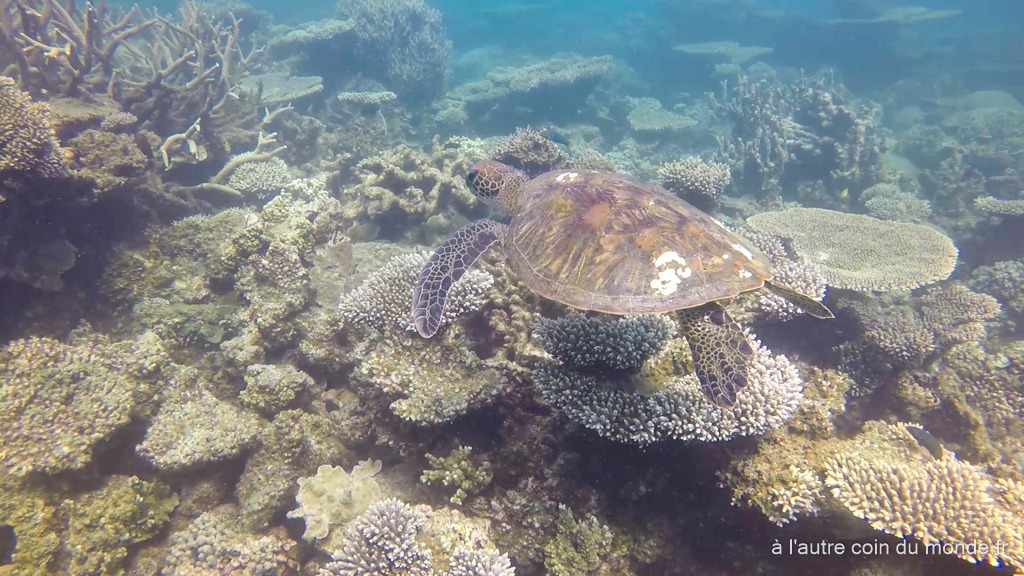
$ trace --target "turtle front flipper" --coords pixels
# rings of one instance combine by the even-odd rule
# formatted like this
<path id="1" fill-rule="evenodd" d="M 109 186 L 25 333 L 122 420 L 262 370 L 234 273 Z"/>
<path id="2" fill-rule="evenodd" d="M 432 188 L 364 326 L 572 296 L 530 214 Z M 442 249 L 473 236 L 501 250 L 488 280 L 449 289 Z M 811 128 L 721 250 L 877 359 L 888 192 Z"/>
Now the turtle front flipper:
<path id="1" fill-rule="evenodd" d="M 718 303 L 709 303 L 698 307 L 679 311 L 677 315 L 681 332 L 689 345 L 693 359 L 695 372 L 704 393 L 718 405 L 727 408 L 734 405 L 738 391 L 747 385 L 749 364 L 754 352 L 749 336 L 728 314 Z"/>
<path id="2" fill-rule="evenodd" d="M 823 304 L 806 295 L 796 291 L 779 286 L 769 282 L 765 282 L 764 287 L 766 290 L 784 299 L 812 316 L 822 319 L 831 319 L 835 317 L 833 313 Z"/>
<path id="3" fill-rule="evenodd" d="M 441 320 L 448 294 L 451 288 L 489 247 L 504 237 L 507 226 L 491 220 L 478 220 L 467 225 L 454 232 L 434 253 L 422 267 L 413 295 L 412 310 L 413 323 L 418 333 L 425 338 L 430 338 L 435 334 L 440 326 Z"/>

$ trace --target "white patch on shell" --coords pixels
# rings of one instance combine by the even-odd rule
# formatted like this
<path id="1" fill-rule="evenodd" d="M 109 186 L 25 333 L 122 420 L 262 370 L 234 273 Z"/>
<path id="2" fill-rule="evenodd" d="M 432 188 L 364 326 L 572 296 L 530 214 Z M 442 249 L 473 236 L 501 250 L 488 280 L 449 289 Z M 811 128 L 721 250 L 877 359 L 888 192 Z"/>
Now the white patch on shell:
<path id="1" fill-rule="evenodd" d="M 722 259 L 724 260 L 728 260 L 730 258 L 730 254 L 726 253 L 722 255 Z"/>
<path id="2" fill-rule="evenodd" d="M 743 255 L 749 260 L 753 260 L 753 254 L 745 247 L 738 243 L 734 243 L 730 246 L 739 252 Z"/>
<path id="3" fill-rule="evenodd" d="M 657 275 L 650 283 L 651 288 L 659 295 L 666 296 L 675 292 L 682 281 L 692 275 L 692 269 L 686 265 L 686 260 L 674 251 L 667 251 L 658 256 L 653 262 L 657 270 Z"/>
<path id="4" fill-rule="evenodd" d="M 574 181 L 579 175 L 579 173 L 573 172 L 564 172 L 556 177 L 556 181 L 560 183 L 567 178 L 569 182 Z"/>
<path id="5" fill-rule="evenodd" d="M 709 218 L 715 223 L 715 224 L 724 229 L 727 229 L 725 225 L 723 223 L 716 219 L 712 217 Z"/>
<path id="6" fill-rule="evenodd" d="M 752 277 L 752 273 L 749 271 L 744 269 L 740 269 L 738 273 L 739 277 L 744 279 Z"/>

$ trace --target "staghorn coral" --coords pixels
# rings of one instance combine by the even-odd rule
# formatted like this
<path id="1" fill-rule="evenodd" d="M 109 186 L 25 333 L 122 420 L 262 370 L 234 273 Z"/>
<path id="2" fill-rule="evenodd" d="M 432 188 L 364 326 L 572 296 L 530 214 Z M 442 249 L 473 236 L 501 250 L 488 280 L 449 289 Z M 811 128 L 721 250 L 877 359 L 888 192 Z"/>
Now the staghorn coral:
<path id="1" fill-rule="evenodd" d="M 520 127 L 506 139 L 493 154 L 492 158 L 498 161 L 523 171 L 530 176 L 535 176 L 548 171 L 568 166 L 569 158 L 562 148 L 550 139 L 539 132 L 529 127 L 524 128 Z"/>
<path id="2" fill-rule="evenodd" d="M 339 306 L 342 320 L 349 325 L 370 328 L 385 337 L 397 335 L 412 329 L 411 307 L 413 289 L 418 278 L 420 269 L 430 256 L 429 252 L 413 252 L 394 256 L 372 273 L 357 287 L 343 296 Z M 490 274 L 481 270 L 469 270 L 452 288 L 440 324 L 442 326 L 449 324 L 461 317 L 480 309 L 486 303 L 486 296 L 494 281 Z"/>
<path id="3" fill-rule="evenodd" d="M 9 175 L 19 173 L 47 177 L 63 176 L 69 173 L 68 166 L 60 148 L 48 105 L 44 103 L 33 103 L 29 95 L 19 90 L 14 80 L 5 76 L 0 76 L 0 172 Z"/>
<path id="4" fill-rule="evenodd" d="M 712 106 L 732 120 L 732 134 L 720 143 L 719 157 L 731 166 L 735 184 L 741 193 L 750 194 L 765 202 L 778 200 L 784 188 L 796 188 L 802 183 L 821 181 L 825 191 L 835 195 L 845 189 L 860 190 L 878 182 L 881 171 L 881 154 L 884 142 L 877 125 L 879 110 L 871 105 L 854 106 L 847 102 L 846 90 L 829 73 L 813 78 L 800 77 L 797 81 L 787 84 L 763 80 L 755 80 L 742 75 L 732 84 L 723 84 L 723 92 L 719 98 L 712 98 Z"/>
<path id="5" fill-rule="evenodd" d="M 149 413 L 148 401 L 158 386 L 168 360 L 163 345 L 154 333 L 146 333 L 134 340 L 115 342 L 104 336 L 83 329 L 75 332 L 66 344 L 46 337 L 12 341 L 0 351 L 0 412 L 7 415 L 0 425 L 0 452 L 4 467 L 19 476 L 39 472 L 50 474 L 82 468 L 92 460 L 94 448 L 135 418 Z"/>
<path id="6" fill-rule="evenodd" d="M 883 221 L 866 216 L 815 208 L 792 208 L 784 211 L 761 213 L 748 218 L 746 224 L 759 232 L 788 240 L 799 257 L 815 265 L 822 273 L 830 287 L 863 291 L 889 291 L 908 290 L 942 280 L 950 275 L 956 263 L 958 251 L 949 238 L 935 229 L 921 225 Z"/>
<path id="7" fill-rule="evenodd" d="M 171 513 L 178 503 L 178 497 L 165 485 L 159 482 L 146 482 L 136 477 L 112 476 L 102 488 L 65 501 L 60 508 L 68 516 L 67 549 L 70 555 L 69 573 L 83 576 L 117 574 L 122 572 L 128 554 L 127 547 L 154 537 L 168 521 Z"/>
<path id="8" fill-rule="evenodd" d="M 439 482 L 446 487 L 455 487 L 454 494 L 450 497 L 450 502 L 457 505 L 462 505 L 467 496 L 478 493 L 489 485 L 493 477 L 490 461 L 484 460 L 478 463 L 471 457 L 472 447 L 459 445 L 447 457 L 439 457 L 428 453 L 425 456 L 431 468 L 424 470 L 420 477 L 420 481 L 426 484 L 432 485 Z"/>
<path id="9" fill-rule="evenodd" d="M 317 469 L 315 476 L 298 479 L 299 487 L 296 500 L 300 507 L 287 513 L 289 518 L 302 518 L 306 524 L 303 539 L 309 541 L 324 541 L 317 544 L 327 550 L 334 550 L 340 545 L 341 536 L 337 528 L 344 525 L 361 514 L 382 497 L 381 487 L 373 477 L 381 471 L 381 461 L 364 460 L 354 467 L 351 473 L 346 473 L 342 467 L 323 465 Z"/>
<path id="10" fill-rule="evenodd" d="M 611 370 L 639 370 L 646 359 L 656 355 L 665 347 L 675 331 L 675 325 L 665 316 L 648 315 L 617 318 L 599 316 L 588 316 L 574 311 L 558 319 L 540 318 L 535 322 L 532 337 L 542 348 L 557 359 L 578 369 L 600 372 Z"/>
<path id="11" fill-rule="evenodd" d="M 296 545 L 280 528 L 261 535 L 244 532 L 237 525 L 238 509 L 232 505 L 224 505 L 199 515 L 185 528 L 172 533 L 160 575 L 165 576 L 234 576 L 242 574 L 248 576 L 296 576 L 299 570 Z"/>
<path id="12" fill-rule="evenodd" d="M 726 164 L 715 162 L 706 162 L 696 157 L 688 157 L 664 164 L 658 170 L 658 176 L 661 180 L 663 186 L 670 192 L 703 210 L 710 210 L 717 206 L 720 201 L 719 197 L 731 180 L 730 168 Z"/>

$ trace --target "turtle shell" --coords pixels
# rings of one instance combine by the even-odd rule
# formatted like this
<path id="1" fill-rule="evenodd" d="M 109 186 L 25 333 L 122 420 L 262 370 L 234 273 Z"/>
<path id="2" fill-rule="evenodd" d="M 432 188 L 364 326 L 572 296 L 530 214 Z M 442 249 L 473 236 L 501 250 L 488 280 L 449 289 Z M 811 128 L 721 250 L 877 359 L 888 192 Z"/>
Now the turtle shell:
<path id="1" fill-rule="evenodd" d="M 769 261 L 755 246 L 703 212 L 661 188 L 626 175 L 602 171 L 565 169 L 547 172 L 527 182 L 520 194 L 503 244 L 510 267 L 538 294 L 573 307 L 615 314 L 659 313 L 694 307 L 761 288 L 772 275 Z"/>

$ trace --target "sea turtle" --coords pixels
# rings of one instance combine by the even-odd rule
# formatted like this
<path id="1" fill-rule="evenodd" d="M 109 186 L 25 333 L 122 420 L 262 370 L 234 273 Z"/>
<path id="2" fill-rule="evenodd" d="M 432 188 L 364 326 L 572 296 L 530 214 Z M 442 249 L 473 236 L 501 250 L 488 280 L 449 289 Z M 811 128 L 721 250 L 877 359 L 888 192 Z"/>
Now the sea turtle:
<path id="1" fill-rule="evenodd" d="M 720 222 L 661 188 L 626 175 L 607 171 L 564 169 L 547 172 L 531 179 L 517 170 L 495 161 L 480 161 L 467 174 L 467 182 L 476 195 L 494 199 L 513 216 L 509 225 L 486 219 L 473 222 L 454 232 L 423 265 L 414 293 L 411 316 L 419 335 L 429 338 L 437 332 L 449 289 L 487 249 L 501 240 L 508 264 L 531 289 L 544 297 L 576 308 L 620 315 L 677 312 L 680 327 L 693 353 L 695 370 L 705 393 L 720 406 L 731 406 L 747 380 L 747 363 L 754 353 L 746 334 L 715 301 L 728 299 L 745 292 L 765 288 L 819 318 L 834 317 L 824 305 L 807 296 L 771 284 L 772 270 L 768 259 L 746 239 L 726 229 Z"/>

